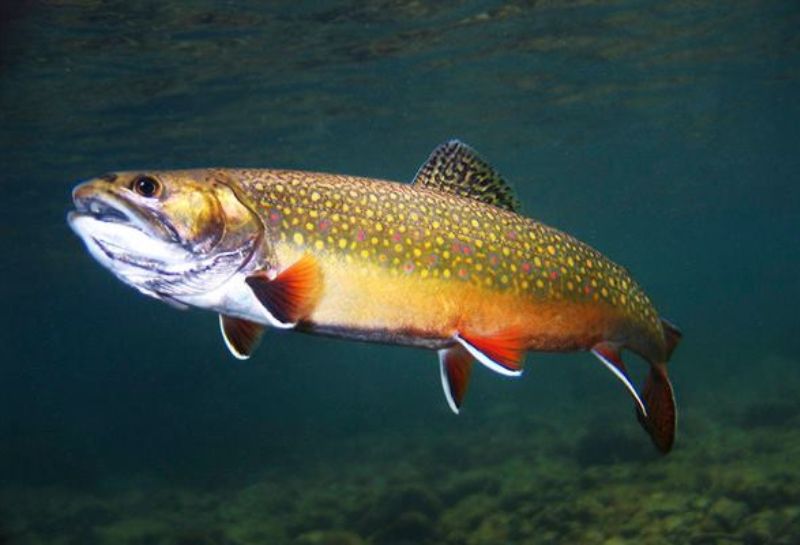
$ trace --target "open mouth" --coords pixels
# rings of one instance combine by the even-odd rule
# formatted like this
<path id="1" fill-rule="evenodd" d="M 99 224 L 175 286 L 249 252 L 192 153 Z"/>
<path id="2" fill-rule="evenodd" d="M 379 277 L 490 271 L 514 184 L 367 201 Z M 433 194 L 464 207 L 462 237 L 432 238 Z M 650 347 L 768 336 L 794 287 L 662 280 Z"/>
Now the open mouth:
<path id="1" fill-rule="evenodd" d="M 128 224 L 132 222 L 132 218 L 126 212 L 107 200 L 95 197 L 90 197 L 86 198 L 75 198 L 74 203 L 76 208 L 75 213 L 81 215 L 88 215 L 99 221 L 114 223 L 123 223 Z"/>

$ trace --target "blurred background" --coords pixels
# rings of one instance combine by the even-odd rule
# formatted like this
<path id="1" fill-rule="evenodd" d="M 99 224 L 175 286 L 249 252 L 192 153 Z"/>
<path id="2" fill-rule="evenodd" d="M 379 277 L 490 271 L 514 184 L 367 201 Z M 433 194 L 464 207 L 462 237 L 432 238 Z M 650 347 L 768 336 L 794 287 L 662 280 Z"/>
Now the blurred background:
<path id="1" fill-rule="evenodd" d="M 800 452 L 800 370 L 797 310 L 800 299 L 798 224 L 800 153 L 800 5 L 790 0 L 645 2 L 639 1 L 209 1 L 25 0 L 4 2 L 0 11 L 0 469 L 0 543 L 338 543 L 337 538 L 377 543 L 621 543 L 795 543 L 799 536 L 800 475 L 790 463 Z M 127 289 L 91 259 L 65 224 L 72 186 L 83 179 L 113 170 L 217 166 L 298 168 L 409 181 L 434 146 L 454 136 L 474 146 L 517 189 L 525 214 L 573 234 L 629 268 L 665 315 L 685 332 L 670 368 L 682 414 L 675 452 L 662 459 L 649 444 L 620 385 L 589 354 L 529 355 L 525 379 L 511 382 L 478 368 L 463 414 L 452 416 L 443 398 L 434 353 L 270 332 L 255 358 L 242 364 L 228 356 L 212 313 L 178 311 Z M 387 531 L 406 511 L 420 515 L 403 530 Z M 255 514 L 270 530 L 240 530 Z M 638 381 L 646 368 L 629 355 Z M 488 513 L 505 513 L 508 519 L 485 523 Z M 547 519 L 545 505 L 565 509 Z M 675 515 L 674 527 L 652 527 Z M 210 504 L 191 504 L 202 493 Z M 640 521 L 626 530 L 620 519 Z"/>

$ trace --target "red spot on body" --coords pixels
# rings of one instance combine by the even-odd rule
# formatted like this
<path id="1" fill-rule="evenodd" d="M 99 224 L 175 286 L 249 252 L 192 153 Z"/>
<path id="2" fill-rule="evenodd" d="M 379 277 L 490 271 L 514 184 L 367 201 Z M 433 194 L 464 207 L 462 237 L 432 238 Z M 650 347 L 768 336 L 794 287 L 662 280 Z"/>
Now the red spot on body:
<path id="1" fill-rule="evenodd" d="M 583 289 L 584 293 L 584 294 L 589 295 L 592 291 L 592 290 L 591 286 L 587 284 L 588 285 L 585 285 Z"/>
<path id="2" fill-rule="evenodd" d="M 320 220 L 318 226 L 320 231 L 325 232 L 329 230 L 332 226 L 332 221 L 328 218 Z"/>
<path id="3" fill-rule="evenodd" d="M 489 263 L 492 267 L 496 267 L 500 264 L 500 259 L 498 255 L 493 253 L 488 256 Z"/>
<path id="4" fill-rule="evenodd" d="M 271 210 L 268 215 L 269 221 L 272 224 L 276 224 L 280 222 L 281 218 L 281 216 L 279 212 L 275 210 Z"/>
<path id="5" fill-rule="evenodd" d="M 394 232 L 396 233 L 393 233 L 391 238 L 393 242 L 395 242 L 396 243 L 401 241 L 402 239 L 402 234 L 398 232 Z"/>
<path id="6" fill-rule="evenodd" d="M 461 250 L 464 255 L 471 255 L 472 251 L 471 247 L 469 245 L 465 244 L 463 246 L 462 244 Z"/>
<path id="7" fill-rule="evenodd" d="M 457 274 L 459 278 L 464 279 L 468 278 L 469 274 L 469 270 L 464 267 L 462 267 L 458 269 Z"/>
<path id="8" fill-rule="evenodd" d="M 532 267 L 531 263 L 527 262 L 524 262 L 521 266 L 521 270 L 525 273 L 530 273 L 531 269 L 532 271 Z"/>
<path id="9" fill-rule="evenodd" d="M 427 259 L 428 264 L 430 265 L 434 265 L 438 262 L 439 258 L 437 254 L 430 254 Z"/>
<path id="10" fill-rule="evenodd" d="M 366 240 L 366 233 L 363 229 L 359 228 L 357 231 L 356 235 L 356 239 L 358 242 L 362 242 Z"/>
<path id="11" fill-rule="evenodd" d="M 557 279 L 558 277 L 558 272 L 556 271 L 551 271 L 550 274 L 550 279 L 553 280 Z"/>
<path id="12" fill-rule="evenodd" d="M 507 233 L 507 237 L 511 240 L 516 240 L 517 238 L 517 232 L 513 230 L 512 230 Z"/>
<path id="13" fill-rule="evenodd" d="M 452 252 L 457 253 L 461 252 L 460 251 L 461 245 L 457 242 L 453 242 L 451 246 L 451 248 Z"/>
<path id="14" fill-rule="evenodd" d="M 415 267 L 414 263 L 410 261 L 407 261 L 403 266 L 403 271 L 408 274 L 414 271 Z"/>

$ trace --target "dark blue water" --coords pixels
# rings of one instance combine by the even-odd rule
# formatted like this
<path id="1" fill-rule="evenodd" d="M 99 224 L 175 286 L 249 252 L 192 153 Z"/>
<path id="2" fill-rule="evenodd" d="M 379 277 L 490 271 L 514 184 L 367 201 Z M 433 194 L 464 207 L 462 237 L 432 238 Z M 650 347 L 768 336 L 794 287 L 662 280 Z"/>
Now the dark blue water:
<path id="1" fill-rule="evenodd" d="M 787 544 L 800 542 L 800 366 L 797 310 L 800 303 L 800 184 L 800 6 L 795 2 L 568 2 L 564 1 L 188 2 L 44 0 L 4 2 L 0 11 L 0 302 L 0 544 L 106 544 L 515 544 L 596 543 Z M 227 355 L 213 314 L 175 310 L 126 288 L 92 260 L 65 224 L 72 188 L 79 180 L 113 170 L 218 166 L 283 167 L 409 180 L 434 146 L 455 136 L 477 148 L 515 187 L 527 214 L 582 238 L 631 270 L 664 315 L 681 326 L 685 337 L 670 366 L 681 414 L 675 451 L 661 458 L 640 430 L 621 386 L 589 354 L 529 355 L 525 379 L 511 382 L 478 368 L 462 415 L 451 416 L 442 396 L 434 353 L 270 332 L 255 358 L 241 365 Z M 638 381 L 645 367 L 629 356 Z"/>

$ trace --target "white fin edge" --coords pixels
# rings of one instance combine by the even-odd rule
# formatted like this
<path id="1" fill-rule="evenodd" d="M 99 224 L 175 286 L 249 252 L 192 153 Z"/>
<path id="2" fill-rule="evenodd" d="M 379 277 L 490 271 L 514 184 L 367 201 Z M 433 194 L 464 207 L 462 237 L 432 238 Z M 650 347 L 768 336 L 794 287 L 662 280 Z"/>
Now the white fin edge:
<path id="1" fill-rule="evenodd" d="M 450 383 L 447 375 L 445 362 L 446 360 L 446 354 L 449 349 L 441 349 L 437 351 L 440 367 L 440 376 L 446 400 L 450 408 L 456 415 L 460 414 L 460 411 L 454 400 L 450 386 Z"/>
<path id="2" fill-rule="evenodd" d="M 458 342 L 479 362 L 491 370 L 499 374 L 510 377 L 518 377 L 522 375 L 523 371 L 521 370 L 512 370 L 505 367 L 490 359 L 483 353 L 477 349 L 464 339 L 457 333 L 452 337 Z"/>
<path id="3" fill-rule="evenodd" d="M 247 360 L 251 357 L 249 355 L 240 353 L 229 340 L 224 328 L 223 317 L 221 314 L 218 314 L 218 318 L 220 330 L 223 339 L 226 346 L 231 354 L 237 359 L 242 361 Z"/>
<path id="4" fill-rule="evenodd" d="M 625 386 L 634 398 L 643 416 L 647 418 L 648 414 L 644 404 L 635 388 L 630 381 L 628 377 L 617 368 L 613 363 L 609 361 L 601 354 L 596 350 L 592 348 L 591 352 L 616 376 Z"/>
<path id="5" fill-rule="evenodd" d="M 294 328 L 297 324 L 297 322 L 282 322 L 276 319 L 266 308 L 262 306 L 265 316 L 269 322 L 271 326 L 280 329 L 290 329 Z"/>

